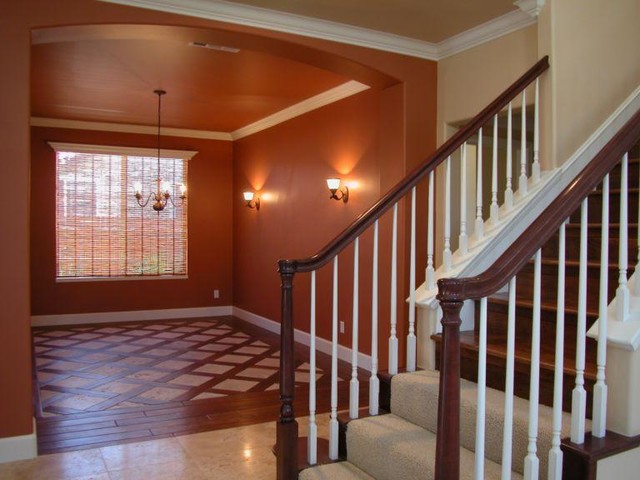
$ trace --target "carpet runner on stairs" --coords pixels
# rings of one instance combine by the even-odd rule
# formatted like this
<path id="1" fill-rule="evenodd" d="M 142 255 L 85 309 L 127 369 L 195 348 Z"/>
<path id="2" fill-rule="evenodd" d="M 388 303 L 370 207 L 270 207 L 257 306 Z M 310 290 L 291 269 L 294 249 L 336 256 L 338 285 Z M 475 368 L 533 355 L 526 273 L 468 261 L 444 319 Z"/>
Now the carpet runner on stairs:
<path id="1" fill-rule="evenodd" d="M 347 461 L 314 467 L 304 470 L 299 478 L 304 480 L 325 479 L 370 479 L 386 480 L 433 479 L 434 475 L 439 373 L 431 370 L 393 376 L 391 388 L 391 414 L 363 418 L 349 422 L 347 430 Z M 500 478 L 501 469 L 504 405 L 504 392 L 487 388 L 486 400 L 485 475 L 486 480 Z M 472 382 L 461 380 L 461 458 L 460 479 L 473 479 L 477 396 L 477 385 Z M 515 396 L 514 407 L 512 466 L 512 479 L 522 479 L 528 440 L 528 401 Z M 552 409 L 541 405 L 539 412 L 539 424 L 537 450 L 540 461 L 540 479 L 545 480 L 547 476 L 547 455 L 551 447 L 552 429 Z M 569 434 L 570 417 L 565 412 L 563 420 L 562 438 Z"/>

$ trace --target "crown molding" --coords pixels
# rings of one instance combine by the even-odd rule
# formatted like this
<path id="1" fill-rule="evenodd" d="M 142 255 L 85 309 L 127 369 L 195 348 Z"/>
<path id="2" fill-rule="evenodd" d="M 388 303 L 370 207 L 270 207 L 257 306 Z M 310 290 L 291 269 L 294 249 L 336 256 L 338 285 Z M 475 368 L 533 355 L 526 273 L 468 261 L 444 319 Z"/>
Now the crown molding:
<path id="1" fill-rule="evenodd" d="M 524 12 L 528 14 L 533 17 L 537 17 L 544 6 L 547 0 L 517 0 L 513 2 L 513 3 Z"/>
<path id="2" fill-rule="evenodd" d="M 515 10 L 471 29 L 449 38 L 439 43 L 438 48 L 439 59 L 443 59 L 493 40 L 508 34 L 527 27 L 536 23 L 537 19 L 520 10 Z"/>
<path id="3" fill-rule="evenodd" d="M 474 28 L 438 43 L 433 43 L 369 29 L 257 7 L 232 3 L 222 0 L 99 0 L 104 2 L 154 10 L 236 24 L 332 41 L 436 61 L 446 57 L 489 41 L 535 23 L 536 19 L 519 10 L 514 11 Z"/>
<path id="4" fill-rule="evenodd" d="M 161 127 L 161 135 L 189 138 L 198 138 L 211 140 L 232 141 L 248 136 L 314 110 L 338 101 L 368 89 L 371 87 L 355 81 L 350 81 L 309 98 L 255 122 L 240 128 L 230 133 L 222 132 L 183 129 Z M 29 124 L 33 127 L 42 127 L 114 132 L 157 135 L 157 126 L 152 126 L 112 123 L 70 120 L 40 117 L 32 117 Z"/>
<path id="5" fill-rule="evenodd" d="M 355 81 L 350 81 L 334 88 L 309 98 L 304 101 L 294 105 L 246 126 L 231 132 L 231 136 L 232 140 L 237 140 L 261 131 L 306 113 L 343 99 L 368 89 L 371 87 Z"/>
<path id="6" fill-rule="evenodd" d="M 40 117 L 32 117 L 30 121 L 30 125 L 36 127 L 64 128 L 68 129 L 102 131 L 141 134 L 157 135 L 157 126 L 151 126 L 127 124 L 99 122 L 83 121 L 61 119 Z M 161 135 L 189 138 L 198 138 L 212 140 L 232 141 L 231 134 L 223 132 L 208 131 L 161 127 Z"/>

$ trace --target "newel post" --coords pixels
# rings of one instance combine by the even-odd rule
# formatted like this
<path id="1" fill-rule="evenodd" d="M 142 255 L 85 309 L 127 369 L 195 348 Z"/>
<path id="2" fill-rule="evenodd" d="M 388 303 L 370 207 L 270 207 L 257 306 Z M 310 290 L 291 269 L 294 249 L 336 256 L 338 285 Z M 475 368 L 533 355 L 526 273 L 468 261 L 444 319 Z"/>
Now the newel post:
<path id="1" fill-rule="evenodd" d="M 461 323 L 460 312 L 464 302 L 454 294 L 448 291 L 451 286 L 451 282 L 456 283 L 454 279 L 448 279 L 446 284 L 439 280 L 439 292 L 438 297 L 443 313 L 442 324 L 443 328 L 442 339 L 442 348 L 440 360 L 440 373 L 436 457 L 435 476 L 436 480 L 458 480 L 460 472 L 460 327 Z"/>
<path id="2" fill-rule="evenodd" d="M 298 425 L 295 419 L 293 403 L 294 399 L 295 376 L 293 306 L 293 279 L 295 272 L 295 263 L 286 260 L 279 262 L 279 271 L 281 278 L 281 330 L 280 381 L 280 399 L 281 403 L 280 414 L 277 425 L 277 443 L 276 447 L 277 461 L 277 480 L 292 480 L 297 479 L 298 473 L 297 445 L 298 435 Z"/>

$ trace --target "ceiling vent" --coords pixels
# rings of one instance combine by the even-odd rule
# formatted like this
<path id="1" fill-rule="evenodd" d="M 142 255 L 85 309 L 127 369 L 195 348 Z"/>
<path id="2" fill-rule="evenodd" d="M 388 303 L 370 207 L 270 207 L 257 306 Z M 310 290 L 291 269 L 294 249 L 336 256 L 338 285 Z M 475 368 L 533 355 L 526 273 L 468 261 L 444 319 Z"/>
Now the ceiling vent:
<path id="1" fill-rule="evenodd" d="M 190 46 L 209 49 L 214 50 L 221 51 L 229 53 L 238 53 L 240 50 L 236 48 L 220 45 L 213 44 L 211 43 L 194 41 L 189 43 Z"/>

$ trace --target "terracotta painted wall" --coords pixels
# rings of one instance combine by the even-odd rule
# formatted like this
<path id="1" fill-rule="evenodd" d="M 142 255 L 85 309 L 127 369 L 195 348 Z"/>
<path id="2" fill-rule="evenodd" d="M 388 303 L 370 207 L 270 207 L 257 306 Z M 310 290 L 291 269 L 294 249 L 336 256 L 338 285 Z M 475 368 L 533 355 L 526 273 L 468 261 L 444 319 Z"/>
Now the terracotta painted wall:
<path id="1" fill-rule="evenodd" d="M 219 29 L 228 33 L 247 32 L 254 35 L 253 45 L 272 52 L 299 58 L 347 74 L 356 79 L 377 78 L 379 88 L 386 88 L 401 82 L 402 94 L 388 108 L 398 108 L 403 122 L 394 122 L 393 129 L 399 129 L 400 138 L 392 147 L 403 156 L 388 168 L 405 172 L 432 151 L 435 143 L 436 63 L 418 59 L 325 41 L 305 38 L 222 23 L 85 0 L 24 0 L 20 2 L 6 2 L 0 21 L 0 64 L 3 73 L 0 77 L 0 153 L 4 161 L 0 162 L 0 174 L 4 181 L 6 198 L 11 198 L 12 205 L 2 218 L 2 242 L 0 250 L 0 262 L 11 275 L 4 275 L 0 281 L 1 298 L 0 309 L 0 389 L 0 438 L 32 433 L 30 331 L 30 192 L 29 68 L 31 29 L 53 26 L 100 23 L 124 23 L 185 25 Z M 381 191 L 386 191 L 398 178 L 384 174 L 380 180 Z M 372 68 L 379 69 L 387 79 L 369 75 Z"/>
<path id="2" fill-rule="evenodd" d="M 280 319 L 280 281 L 276 272 L 277 260 L 283 258 L 300 258 L 312 255 L 346 227 L 381 196 L 384 176 L 399 176 L 402 169 L 391 170 L 401 157 L 386 145 L 388 137 L 401 138 L 402 128 L 383 130 L 391 122 L 388 116 L 396 114 L 396 125 L 402 125 L 401 109 L 390 110 L 385 101 L 390 96 L 397 96 L 397 89 L 389 91 L 370 90 L 236 142 L 234 146 L 234 232 L 235 244 L 234 267 L 234 305 L 275 321 Z M 360 294 L 361 344 L 363 351 L 370 352 L 372 234 L 370 230 L 362 236 L 360 248 Z M 340 335 L 341 344 L 351 345 L 351 331 L 353 278 L 353 250 L 350 246 L 339 258 L 339 317 L 345 322 L 346 332 Z M 387 338 L 388 327 L 384 321 L 389 315 L 390 217 L 381 221 L 380 256 L 380 317 L 385 324 L 381 328 L 381 339 Z M 331 296 L 333 264 L 329 264 L 317 273 L 318 333 L 325 338 L 331 338 Z M 297 328 L 309 331 L 309 274 L 299 274 L 294 281 L 295 323 Z M 350 188 L 350 198 L 347 204 L 329 199 L 325 178 L 339 175 Z M 261 210 L 247 209 L 241 199 L 241 192 L 247 189 L 255 190 L 261 197 Z"/>
<path id="3" fill-rule="evenodd" d="M 232 237 L 232 142 L 185 138 L 163 137 L 163 146 L 172 149 L 194 150 L 199 152 L 189 163 L 188 194 L 189 210 L 188 279 L 172 280 L 132 280 L 97 282 L 55 282 L 55 201 L 51 201 L 55 196 L 55 153 L 47 141 L 126 146 L 153 147 L 157 144 L 154 136 L 145 135 L 44 128 L 31 128 L 31 188 L 37 195 L 31 205 L 31 315 L 39 315 L 197 307 L 232 304 Z M 213 289 L 220 289 L 220 299 L 213 299 Z"/>

